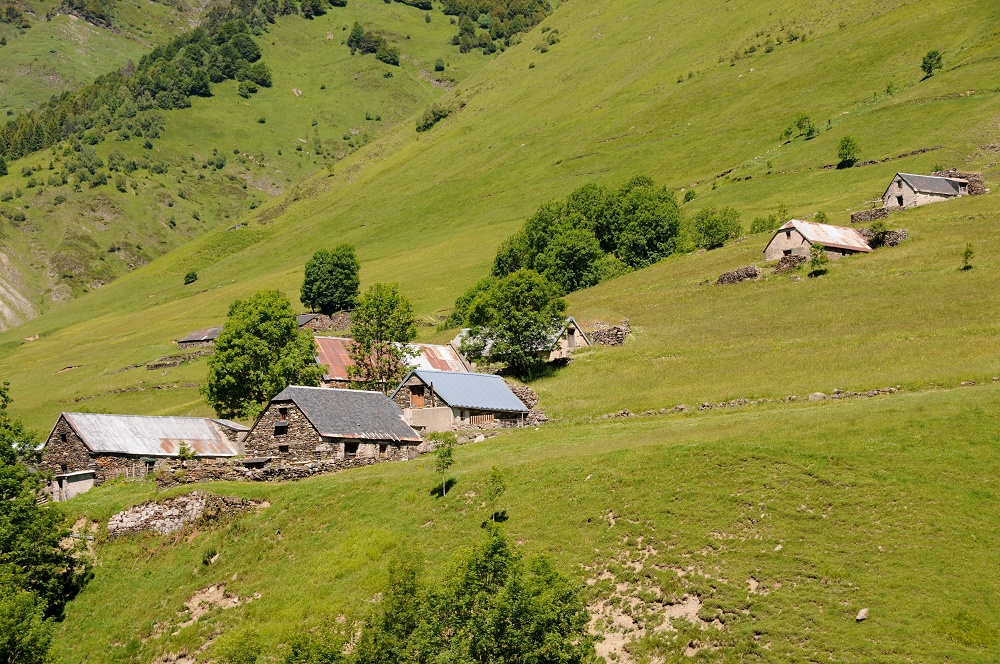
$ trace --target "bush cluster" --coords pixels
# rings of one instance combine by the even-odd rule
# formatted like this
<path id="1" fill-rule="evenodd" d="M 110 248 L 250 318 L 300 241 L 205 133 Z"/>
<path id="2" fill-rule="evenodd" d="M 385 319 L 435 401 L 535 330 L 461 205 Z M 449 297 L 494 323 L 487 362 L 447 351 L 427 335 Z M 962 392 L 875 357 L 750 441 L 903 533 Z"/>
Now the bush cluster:
<path id="1" fill-rule="evenodd" d="M 459 30 L 452 40 L 452 44 L 458 46 L 463 53 L 479 48 L 483 49 L 484 53 L 491 53 L 502 47 L 510 46 L 515 35 L 529 30 L 543 20 L 551 9 L 548 0 L 443 0 L 443 10 L 445 14 L 459 17 L 458 24 Z"/>
<path id="2" fill-rule="evenodd" d="M 399 53 L 397 48 L 389 44 L 384 37 L 376 33 L 365 30 L 357 21 L 353 26 L 346 45 L 351 49 L 352 56 L 356 51 L 365 54 L 374 53 L 377 59 L 390 65 L 399 66 Z"/>
<path id="3" fill-rule="evenodd" d="M 428 107 L 417 121 L 416 126 L 416 132 L 423 132 L 428 130 L 433 127 L 436 123 L 450 115 L 452 111 L 451 107 L 444 104 L 434 103 Z"/>
<path id="4" fill-rule="evenodd" d="M 681 248 L 682 213 L 673 192 L 655 184 L 649 177 L 639 176 L 614 189 L 590 183 L 574 191 L 564 200 L 543 205 L 525 224 L 521 231 L 502 243 L 494 260 L 493 275 L 502 276 L 523 268 L 536 270 L 569 292 L 588 287 L 629 270 L 649 266 Z"/>

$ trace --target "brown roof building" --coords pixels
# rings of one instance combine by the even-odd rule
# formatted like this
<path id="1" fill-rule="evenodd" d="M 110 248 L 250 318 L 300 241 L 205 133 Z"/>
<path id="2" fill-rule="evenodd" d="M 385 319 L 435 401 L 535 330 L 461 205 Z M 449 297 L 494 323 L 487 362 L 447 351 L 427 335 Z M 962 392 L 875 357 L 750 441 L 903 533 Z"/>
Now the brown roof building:
<path id="1" fill-rule="evenodd" d="M 776 232 L 764 250 L 765 261 L 779 260 L 784 256 L 796 255 L 809 257 L 811 245 L 818 244 L 824 247 L 831 258 L 839 258 L 843 256 L 858 253 L 867 253 L 873 251 L 866 240 L 857 230 L 850 228 L 797 220 L 791 220 Z"/>
<path id="2" fill-rule="evenodd" d="M 316 336 L 315 341 L 317 352 L 317 364 L 325 366 L 324 385 L 336 387 L 347 387 L 351 381 L 347 368 L 354 365 L 349 353 L 351 338 Z M 459 352 L 451 345 L 410 344 L 409 347 L 418 354 L 409 361 L 409 365 L 416 368 L 444 371 L 467 372 L 471 371 L 471 366 Z"/>

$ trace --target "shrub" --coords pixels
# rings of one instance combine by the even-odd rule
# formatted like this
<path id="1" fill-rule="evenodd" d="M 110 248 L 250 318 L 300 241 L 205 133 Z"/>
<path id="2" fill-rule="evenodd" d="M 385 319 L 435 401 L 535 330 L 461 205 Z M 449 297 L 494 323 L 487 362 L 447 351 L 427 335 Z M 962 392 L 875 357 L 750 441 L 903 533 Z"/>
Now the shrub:
<path id="1" fill-rule="evenodd" d="M 442 58 L 437 58 L 435 62 L 434 68 L 435 72 L 440 72 L 445 70 L 445 64 Z"/>
<path id="2" fill-rule="evenodd" d="M 238 95 L 243 98 L 250 98 L 250 96 L 258 91 L 256 84 L 251 81 L 243 81 L 239 83 L 238 91 Z"/>
<path id="3" fill-rule="evenodd" d="M 383 41 L 383 42 L 376 51 L 376 59 L 387 64 L 395 66 L 399 65 L 399 50 L 394 46 L 389 45 Z"/>
<path id="4" fill-rule="evenodd" d="M 815 277 L 826 273 L 825 266 L 829 263 L 829 258 L 825 249 L 822 245 L 815 243 L 810 246 L 810 265 L 811 271 L 808 276 Z"/>
<path id="5" fill-rule="evenodd" d="M 971 261 L 974 255 L 973 245 L 971 243 L 967 243 L 962 255 L 963 261 L 963 270 L 968 270 L 972 269 Z"/>
<path id="6" fill-rule="evenodd" d="M 686 203 L 693 201 L 697 196 L 697 192 L 693 189 L 688 189 L 684 195 L 683 202 Z"/>
<path id="7" fill-rule="evenodd" d="M 822 211 L 820 211 L 815 214 L 814 218 L 814 222 L 817 223 L 827 224 L 829 221 L 827 214 Z"/>
<path id="8" fill-rule="evenodd" d="M 195 450 L 182 440 L 178 447 L 177 458 L 182 461 L 193 460 L 197 458 Z"/>
<path id="9" fill-rule="evenodd" d="M 198 276 L 195 270 L 189 270 L 184 277 L 184 284 L 188 285 L 198 280 Z"/>
<path id="10" fill-rule="evenodd" d="M 758 217 L 753 220 L 751 225 L 750 234 L 756 234 L 763 233 L 775 230 L 780 226 L 777 216 L 773 214 L 763 217 Z"/>
<path id="11" fill-rule="evenodd" d="M 452 113 L 452 109 L 444 104 L 434 103 L 429 107 L 417 121 L 416 128 L 416 132 L 423 132 L 430 129 L 441 120 L 448 117 Z"/>
<path id="12" fill-rule="evenodd" d="M 265 63 L 261 62 L 257 62 L 248 66 L 244 71 L 243 79 L 269 89 L 272 85 L 272 78 L 271 71 Z"/>

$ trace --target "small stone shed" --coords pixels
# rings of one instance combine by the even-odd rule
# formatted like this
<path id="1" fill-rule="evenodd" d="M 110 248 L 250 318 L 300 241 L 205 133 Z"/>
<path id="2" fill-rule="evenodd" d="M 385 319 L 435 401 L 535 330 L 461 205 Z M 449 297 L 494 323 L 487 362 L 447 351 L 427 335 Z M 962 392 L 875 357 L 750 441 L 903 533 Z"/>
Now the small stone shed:
<path id="1" fill-rule="evenodd" d="M 549 362 L 566 359 L 578 348 L 592 345 L 591 341 L 573 317 L 568 317 L 562 328 L 552 339 L 549 347 L 537 353 Z"/>
<path id="2" fill-rule="evenodd" d="M 324 385 L 331 387 L 348 387 L 351 381 L 347 369 L 354 364 L 348 350 L 353 339 L 340 337 L 316 336 L 315 341 L 317 352 L 316 358 L 318 364 L 326 367 L 323 379 Z M 471 364 L 451 345 L 409 344 L 409 348 L 417 354 L 409 360 L 410 367 L 446 371 L 468 372 L 472 370 Z"/>
<path id="3" fill-rule="evenodd" d="M 52 472 L 51 494 L 55 501 L 68 499 L 116 476 L 144 477 L 158 458 L 176 458 L 181 442 L 186 443 L 199 457 L 214 458 L 233 457 L 240 454 L 242 442 L 249 428 L 228 420 L 188 417 L 168 417 L 82 413 L 62 413 L 43 446 L 40 469 Z"/>
<path id="4" fill-rule="evenodd" d="M 275 396 L 250 430 L 244 445 L 248 464 L 272 462 L 301 463 L 330 459 L 346 459 L 368 457 L 379 460 L 403 460 L 415 457 L 422 437 L 405 422 L 400 408 L 382 393 L 334 388 L 290 386 Z"/>
<path id="5" fill-rule="evenodd" d="M 897 173 L 883 194 L 883 206 L 888 209 L 903 209 L 941 201 L 969 194 L 969 181 L 965 179 Z"/>
<path id="6" fill-rule="evenodd" d="M 391 397 L 403 411 L 403 415 L 407 422 L 415 428 L 427 431 L 447 431 L 466 428 L 490 428 L 506 426 L 522 426 L 529 410 L 501 377 L 496 375 L 415 369 L 411 371 Z"/>
<path id="7" fill-rule="evenodd" d="M 178 349 L 184 349 L 213 347 L 215 342 L 222 330 L 222 326 L 201 329 L 190 333 L 177 341 Z"/>
<path id="8" fill-rule="evenodd" d="M 764 256 L 766 261 L 776 261 L 785 256 L 797 255 L 806 257 L 810 255 L 811 244 L 818 244 L 824 247 L 831 258 L 839 258 L 846 255 L 872 252 L 871 248 L 863 236 L 856 229 L 803 221 L 793 219 L 780 228 L 774 235 L 764 250 Z"/>

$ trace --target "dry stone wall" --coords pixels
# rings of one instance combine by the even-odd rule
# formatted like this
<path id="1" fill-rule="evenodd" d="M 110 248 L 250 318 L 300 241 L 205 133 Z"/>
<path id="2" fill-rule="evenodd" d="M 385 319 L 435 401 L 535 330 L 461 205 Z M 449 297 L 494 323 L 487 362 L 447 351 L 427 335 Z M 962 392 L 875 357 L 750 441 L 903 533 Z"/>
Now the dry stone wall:
<path id="1" fill-rule="evenodd" d="M 762 275 L 762 270 L 756 266 L 751 265 L 732 271 L 724 273 L 716 280 L 716 285 L 724 285 L 737 283 L 750 280 L 758 280 Z"/>
<path id="2" fill-rule="evenodd" d="M 597 345 L 618 346 L 622 345 L 630 332 L 630 323 L 628 319 L 624 318 L 619 326 L 613 326 L 602 323 L 596 323 L 594 327 L 587 333 L 592 343 Z"/>
<path id="3" fill-rule="evenodd" d="M 152 531 L 162 534 L 168 534 L 182 529 L 190 524 L 207 520 L 215 519 L 227 514 L 243 512 L 260 507 L 261 503 L 231 496 L 223 496 L 200 491 L 195 491 L 189 494 L 160 502 L 151 501 L 125 510 L 111 517 L 108 523 L 108 534 L 111 539 L 146 531 Z"/>
<path id="4" fill-rule="evenodd" d="M 775 266 L 774 271 L 775 274 L 781 274 L 795 270 L 807 261 L 806 257 L 801 255 L 793 254 L 792 255 L 784 256 L 780 258 Z"/>
<path id="5" fill-rule="evenodd" d="M 890 209 L 885 207 L 874 208 L 851 213 L 851 223 L 869 223 L 876 220 L 889 218 Z"/>

